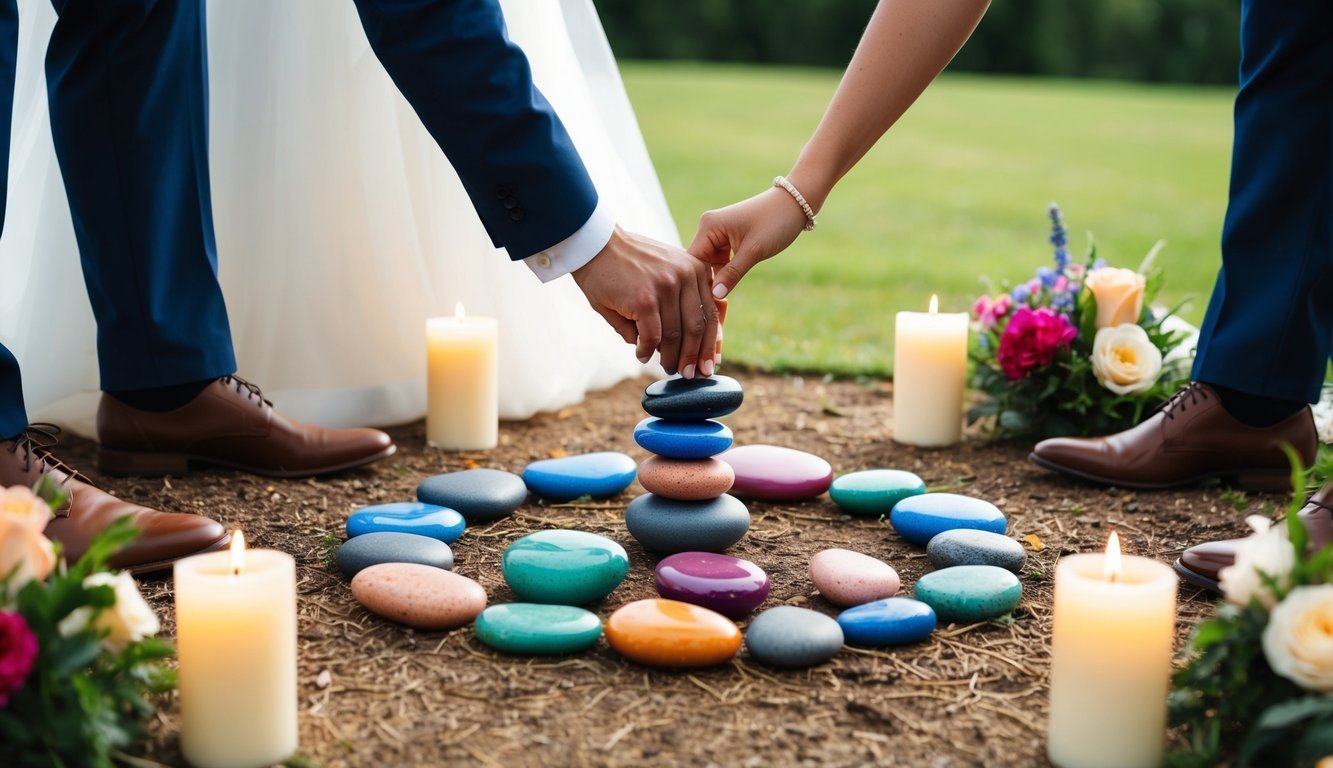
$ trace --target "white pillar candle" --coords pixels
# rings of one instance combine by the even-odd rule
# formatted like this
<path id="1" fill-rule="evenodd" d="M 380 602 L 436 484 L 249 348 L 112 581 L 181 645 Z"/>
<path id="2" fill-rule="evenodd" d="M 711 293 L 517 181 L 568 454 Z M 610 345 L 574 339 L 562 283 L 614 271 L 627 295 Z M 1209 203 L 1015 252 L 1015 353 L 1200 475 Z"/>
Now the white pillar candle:
<path id="1" fill-rule="evenodd" d="M 427 440 L 430 445 L 447 450 L 481 450 L 494 448 L 498 441 L 498 388 L 497 325 L 493 318 L 466 316 L 461 302 L 457 305 L 455 317 L 430 318 L 427 322 L 428 389 L 427 394 Z"/>
<path id="2" fill-rule="evenodd" d="M 1048 756 L 1060 768 L 1129 768 L 1159 766 L 1165 737 L 1178 578 L 1167 565 L 1144 557 L 1120 557 L 1118 538 L 1114 533 L 1106 554 L 1080 554 L 1060 559 L 1055 578 Z"/>
<path id="3" fill-rule="evenodd" d="M 296 667 L 296 599 L 294 559 L 288 554 L 271 550 L 246 550 L 239 530 L 233 534 L 232 550 L 199 555 L 179 560 L 174 567 L 181 722 L 181 748 L 187 762 L 199 768 L 253 768 L 281 762 L 295 753 L 298 745 Z"/>
<path id="4" fill-rule="evenodd" d="M 900 443 L 922 446 L 946 446 L 956 443 L 961 438 L 963 402 L 967 364 L 968 315 L 964 313 L 938 313 L 938 297 L 932 296 L 928 313 L 902 311 L 896 314 L 893 377 L 893 439 Z"/>

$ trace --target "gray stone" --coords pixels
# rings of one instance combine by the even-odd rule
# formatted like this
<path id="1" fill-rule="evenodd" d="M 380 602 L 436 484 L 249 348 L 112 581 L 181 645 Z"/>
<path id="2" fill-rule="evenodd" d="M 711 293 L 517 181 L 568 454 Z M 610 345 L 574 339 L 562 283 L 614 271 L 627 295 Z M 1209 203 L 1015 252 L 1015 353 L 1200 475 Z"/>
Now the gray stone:
<path id="1" fill-rule="evenodd" d="M 835 619 L 812 610 L 793 606 L 778 606 L 764 611 L 753 619 L 745 633 L 745 643 L 750 655 L 759 662 L 773 666 L 789 668 L 805 668 L 825 663 L 838 653 L 844 643 L 843 631 Z"/>
<path id="2" fill-rule="evenodd" d="M 734 379 L 721 374 L 706 378 L 683 379 L 678 377 L 655 382 L 646 388 L 642 400 L 643 409 L 652 416 L 675 420 L 693 421 L 716 418 L 732 413 L 743 403 L 743 393 L 741 385 Z"/>
<path id="3" fill-rule="evenodd" d="M 626 510 L 626 528 L 646 549 L 667 554 L 689 551 L 721 552 L 741 539 L 749 529 L 750 515 L 743 502 L 727 494 L 707 501 L 679 501 L 648 493 L 631 500 Z"/>
<path id="4" fill-rule="evenodd" d="M 1019 542 L 1007 536 L 988 531 L 969 529 L 955 529 L 942 532 L 931 538 L 927 545 L 927 554 L 933 565 L 940 569 L 963 565 L 987 565 L 1000 567 L 1016 573 L 1020 573 L 1026 561 L 1026 553 Z"/>
<path id="5" fill-rule="evenodd" d="M 395 532 L 372 532 L 353 537 L 339 547 L 336 554 L 336 563 L 343 574 L 349 579 L 365 568 L 382 563 L 411 563 L 436 567 L 447 570 L 452 568 L 454 558 L 450 546 L 435 538 L 414 534 Z"/>
<path id="6" fill-rule="evenodd" d="M 522 478 L 512 473 L 494 469 L 480 468 L 438 475 L 425 479 L 418 485 L 416 493 L 419 501 L 450 508 L 459 512 L 468 522 L 488 522 L 507 517 L 526 500 L 528 489 Z"/>

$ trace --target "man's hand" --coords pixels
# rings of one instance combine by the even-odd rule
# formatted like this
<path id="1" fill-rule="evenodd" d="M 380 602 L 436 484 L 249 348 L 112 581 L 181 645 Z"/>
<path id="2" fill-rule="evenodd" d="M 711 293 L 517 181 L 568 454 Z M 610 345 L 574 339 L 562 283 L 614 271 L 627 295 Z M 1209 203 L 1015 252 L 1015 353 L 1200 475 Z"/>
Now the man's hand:
<path id="1" fill-rule="evenodd" d="M 608 243 L 591 261 L 573 272 L 574 278 L 594 309 L 629 343 L 636 344 L 636 353 L 640 362 L 647 362 L 655 350 L 659 352 L 661 365 L 670 373 L 680 372 L 686 378 L 712 375 L 718 327 L 718 313 L 711 294 L 711 267 L 680 249 L 617 228 Z"/>

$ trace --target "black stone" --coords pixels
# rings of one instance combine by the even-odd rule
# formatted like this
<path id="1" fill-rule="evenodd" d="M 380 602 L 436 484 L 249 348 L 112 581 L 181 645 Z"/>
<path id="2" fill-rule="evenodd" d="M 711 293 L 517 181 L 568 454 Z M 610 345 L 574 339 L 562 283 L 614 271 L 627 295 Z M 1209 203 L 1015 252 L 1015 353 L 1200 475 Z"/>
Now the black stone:
<path id="1" fill-rule="evenodd" d="M 416 494 L 419 501 L 455 509 L 469 522 L 488 522 L 507 517 L 526 500 L 528 490 L 522 478 L 512 473 L 494 469 L 481 468 L 438 475 L 425 479 L 418 485 Z"/>
<path id="2" fill-rule="evenodd" d="M 743 538 L 749 527 L 750 515 L 744 503 L 732 496 L 725 494 L 717 498 L 704 501 L 681 501 L 647 493 L 634 499 L 627 507 L 625 520 L 627 529 L 646 549 L 667 554 L 690 551 L 722 552 Z"/>
<path id="3" fill-rule="evenodd" d="M 414 534 L 391 532 L 375 532 L 353 537 L 340 546 L 336 554 L 336 563 L 346 577 L 351 578 L 364 568 L 383 563 L 412 563 L 426 565 L 448 570 L 452 568 L 454 558 L 451 548 L 443 542 L 433 538 Z"/>
<path id="4" fill-rule="evenodd" d="M 721 374 L 706 378 L 684 379 L 679 377 L 657 381 L 646 388 L 642 400 L 642 408 L 651 415 L 661 418 L 676 420 L 700 420 L 720 417 L 732 413 L 741 406 L 743 399 L 743 390 L 736 380 Z"/>

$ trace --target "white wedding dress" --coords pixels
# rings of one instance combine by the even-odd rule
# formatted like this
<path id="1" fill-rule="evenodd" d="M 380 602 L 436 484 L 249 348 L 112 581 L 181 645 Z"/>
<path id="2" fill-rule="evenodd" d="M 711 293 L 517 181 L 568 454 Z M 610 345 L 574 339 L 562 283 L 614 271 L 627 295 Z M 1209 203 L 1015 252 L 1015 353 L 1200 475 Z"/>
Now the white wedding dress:
<path id="1" fill-rule="evenodd" d="M 587 393 L 644 371 L 627 345 L 596 315 L 569 276 L 546 285 L 492 246 L 456 176 L 372 52 L 350 0 L 226 0 L 208 6 L 212 191 L 222 287 L 227 301 L 240 373 L 260 385 L 281 410 L 295 418 L 327 425 L 393 424 L 424 415 L 425 319 L 464 303 L 468 313 L 498 317 L 501 417 L 514 419 L 578 402 Z M 30 420 L 50 420 L 89 434 L 98 390 L 93 320 L 82 281 L 64 189 L 51 144 L 41 61 L 54 19 L 49 0 L 19 0 L 21 25 L 7 216 L 0 246 L 0 338 L 20 359 Z M 591 0 L 503 0 L 510 35 L 532 61 L 535 80 L 565 122 L 604 200 L 611 202 L 621 226 L 678 245 L 679 239 Z"/>

